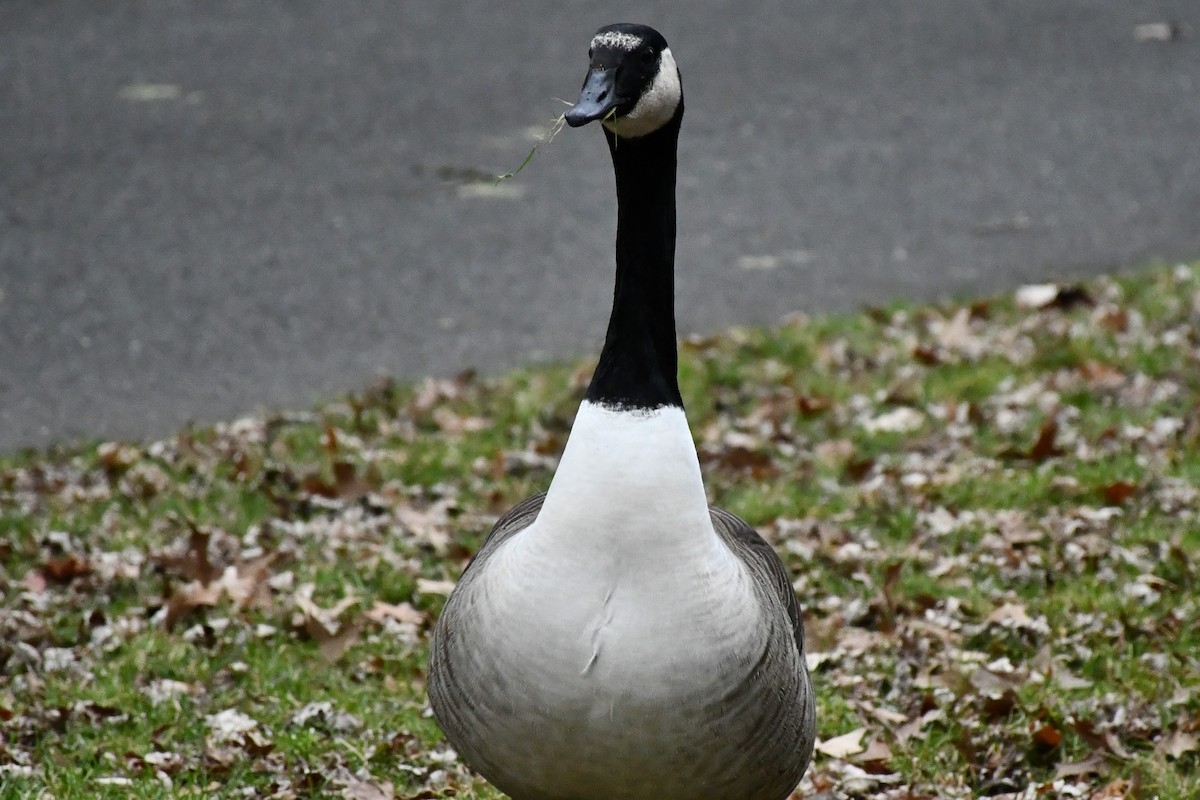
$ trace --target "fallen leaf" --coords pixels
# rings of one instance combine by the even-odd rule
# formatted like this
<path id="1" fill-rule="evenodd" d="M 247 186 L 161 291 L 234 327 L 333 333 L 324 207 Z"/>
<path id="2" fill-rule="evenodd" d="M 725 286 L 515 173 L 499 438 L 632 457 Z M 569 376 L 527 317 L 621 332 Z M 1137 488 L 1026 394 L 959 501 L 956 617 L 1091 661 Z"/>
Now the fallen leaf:
<path id="1" fill-rule="evenodd" d="M 1058 433 L 1058 423 L 1052 416 L 1044 422 L 1041 428 L 1037 439 L 1031 448 L 1028 455 L 1031 460 L 1039 462 L 1044 461 L 1050 458 L 1062 455 L 1064 451 L 1055 444 Z"/>
<path id="2" fill-rule="evenodd" d="M 858 706 L 881 722 L 889 726 L 909 722 L 908 716 L 900 713 L 888 708 L 876 706 L 870 703 L 862 702 Z"/>
<path id="3" fill-rule="evenodd" d="M 466 416 L 460 415 L 445 407 L 440 407 L 433 410 L 432 417 L 435 423 L 443 433 L 454 435 L 477 432 L 485 429 L 491 425 L 490 421 L 482 417 L 476 416 Z"/>
<path id="4" fill-rule="evenodd" d="M 799 395 L 796 399 L 796 409 L 799 414 L 804 417 L 811 417 L 825 412 L 829 409 L 831 404 L 828 399 Z"/>
<path id="5" fill-rule="evenodd" d="M 867 731 L 867 728 L 860 728 L 822 742 L 816 745 L 815 749 L 823 754 L 836 758 L 843 758 L 864 751 L 862 740 Z"/>
<path id="6" fill-rule="evenodd" d="M 1122 759 L 1127 760 L 1133 756 L 1122 746 L 1120 741 L 1111 730 L 1098 731 L 1095 724 L 1090 720 L 1083 719 L 1072 722 L 1071 727 L 1082 739 L 1095 748 L 1105 750 Z"/>
<path id="7" fill-rule="evenodd" d="M 212 607 L 217 604 L 223 592 L 223 588 L 217 583 L 206 584 L 194 581 L 176 590 L 166 604 L 165 626 L 168 631 L 173 630 L 180 620 L 184 619 L 195 610 L 202 607 Z"/>
<path id="8" fill-rule="evenodd" d="M 868 458 L 859 459 L 851 458 L 846 461 L 843 471 L 847 478 L 852 481 L 859 482 L 866 478 L 874 467 L 876 463 L 874 459 Z"/>
<path id="9" fill-rule="evenodd" d="M 725 470 L 736 472 L 745 472 L 756 478 L 770 477 L 779 473 L 770 454 L 744 446 L 736 445 L 717 449 L 705 448 L 699 455 L 704 464 L 713 464 Z"/>
<path id="10" fill-rule="evenodd" d="M 60 558 L 51 559 L 44 564 L 41 570 L 42 575 L 50 582 L 62 585 L 67 584 L 77 578 L 92 574 L 92 566 L 85 560 L 78 559 L 72 555 Z"/>
<path id="11" fill-rule="evenodd" d="M 1200 740 L 1195 733 L 1191 733 L 1178 730 L 1174 730 L 1168 735 L 1161 738 L 1156 746 L 1155 750 L 1169 758 L 1178 760 L 1184 755 L 1191 752 L 1196 752 L 1200 747 Z"/>
<path id="12" fill-rule="evenodd" d="M 983 713 L 989 722 L 995 722 L 1009 716 L 1018 706 L 1018 698 L 1013 688 L 1008 688 L 997 697 L 986 697 L 982 705 Z"/>
<path id="13" fill-rule="evenodd" d="M 1028 614 L 1026 606 L 1016 603 L 1009 602 L 1003 604 L 995 609 L 985 618 L 985 622 L 999 624 L 1008 627 L 1027 627 L 1034 621 Z"/>
<path id="14" fill-rule="evenodd" d="M 419 509 L 408 505 L 398 506 L 395 510 L 396 517 L 409 533 L 426 542 L 439 554 L 444 554 L 450 542 L 449 527 L 450 521 L 449 512 L 455 502 L 449 498 L 444 498 L 423 509 Z"/>
<path id="15" fill-rule="evenodd" d="M 35 593 L 39 593 L 45 591 L 48 585 L 46 577 L 41 570 L 32 569 L 26 573 L 22 579 L 22 584 L 26 590 Z"/>
<path id="16" fill-rule="evenodd" d="M 897 743 L 904 745 L 909 739 L 918 738 L 923 738 L 924 734 L 923 730 L 925 726 L 944 718 L 944 711 L 935 708 L 928 711 L 897 729 L 895 734 Z"/>
<path id="17" fill-rule="evenodd" d="M 1134 786 L 1131 781 L 1124 779 L 1118 779 L 1109 783 L 1090 795 L 1089 800 L 1125 800 L 1133 795 Z"/>
<path id="18" fill-rule="evenodd" d="M 406 601 L 396 605 L 375 601 L 373 607 L 364 614 L 370 620 L 381 623 L 388 618 L 394 619 L 400 622 L 421 625 L 426 621 L 426 614 L 418 610 Z"/>
<path id="19" fill-rule="evenodd" d="M 1110 365 L 1088 359 L 1079 369 L 1080 374 L 1092 388 L 1111 389 L 1121 386 L 1125 380 L 1125 376 L 1117 369 Z"/>
<path id="20" fill-rule="evenodd" d="M 447 596 L 451 594 L 455 587 L 455 582 L 447 580 L 434 580 L 422 578 L 417 578 L 417 592 L 420 594 L 433 594 Z"/>
<path id="21" fill-rule="evenodd" d="M 851 760 L 862 765 L 867 772 L 873 774 L 885 774 L 891 772 L 888 762 L 892 759 L 893 753 L 886 743 L 878 738 L 872 738 L 864 751 L 853 756 Z"/>
<path id="22" fill-rule="evenodd" d="M 901 406 L 862 422 L 862 427 L 870 432 L 888 432 L 903 433 L 915 431 L 924 424 L 925 416 L 922 412 L 907 406 Z"/>
<path id="23" fill-rule="evenodd" d="M 355 779 L 343 788 L 341 796 L 347 800 L 393 800 L 395 796 L 394 788 L 392 783 L 385 781 L 381 783 L 371 780 L 364 781 Z"/>
<path id="24" fill-rule="evenodd" d="M 189 529 L 189 536 L 184 554 L 179 556 L 173 555 L 160 556 L 157 560 L 163 567 L 188 579 L 207 584 L 218 578 L 220 570 L 211 563 L 208 552 L 211 534 L 201 529 L 189 520 L 183 520 Z"/>
<path id="25" fill-rule="evenodd" d="M 218 743 L 241 741 L 242 735 L 258 728 L 258 722 L 235 708 L 230 708 L 213 715 L 206 715 L 205 722 L 210 732 L 210 741 Z"/>
<path id="26" fill-rule="evenodd" d="M 1055 775 L 1056 779 L 1092 774 L 1103 774 L 1107 769 L 1107 761 L 1098 753 L 1094 752 L 1085 759 L 1079 761 L 1061 764 L 1056 768 Z"/>
<path id="27" fill-rule="evenodd" d="M 338 500 L 353 500 L 363 496 L 370 492 L 378 482 L 378 477 L 369 469 L 361 476 L 358 469 L 353 463 L 341 459 L 332 463 L 333 482 L 326 481 L 320 474 L 311 474 L 301 482 L 301 487 L 307 494 Z"/>
<path id="28" fill-rule="evenodd" d="M 1105 501 L 1108 505 L 1117 506 L 1124 505 L 1127 500 L 1140 488 L 1135 484 L 1122 481 L 1118 481 L 1100 488 Z"/>
<path id="29" fill-rule="evenodd" d="M 1055 749 L 1061 744 L 1063 737 L 1062 733 L 1050 723 L 1045 723 L 1033 732 L 1032 736 L 1035 744 L 1044 749 L 1049 750 Z"/>

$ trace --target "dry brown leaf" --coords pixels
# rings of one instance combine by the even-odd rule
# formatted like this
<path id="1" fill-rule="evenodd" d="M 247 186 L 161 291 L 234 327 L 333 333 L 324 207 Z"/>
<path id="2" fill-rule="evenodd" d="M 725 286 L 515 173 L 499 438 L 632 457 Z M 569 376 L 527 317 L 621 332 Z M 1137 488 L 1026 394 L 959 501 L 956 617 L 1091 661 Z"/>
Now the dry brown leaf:
<path id="1" fill-rule="evenodd" d="M 885 637 L 875 632 L 856 627 L 846 627 L 841 629 L 837 636 L 837 647 L 846 652 L 853 655 L 860 655 L 885 642 Z"/>
<path id="2" fill-rule="evenodd" d="M 433 378 L 427 378 L 421 385 L 412 401 L 411 408 L 415 414 L 420 414 L 430 411 L 436 405 L 444 401 L 458 399 L 475 380 L 476 375 L 473 370 L 466 370 L 449 379 Z"/>
<path id="3" fill-rule="evenodd" d="M 1079 367 L 1079 372 L 1082 377 L 1092 388 L 1101 389 L 1114 389 L 1122 385 L 1125 380 L 1125 375 L 1111 365 L 1093 360 L 1089 360 Z"/>
<path id="4" fill-rule="evenodd" d="M 396 517 L 409 533 L 426 542 L 439 554 L 444 554 L 450 542 L 449 529 L 449 509 L 455 504 L 451 498 L 443 498 L 423 509 L 419 509 L 406 505 L 398 506 L 395 510 Z"/>
<path id="5" fill-rule="evenodd" d="M 293 596 L 293 601 L 299 611 L 306 617 L 316 621 L 332 630 L 339 626 L 339 618 L 344 611 L 356 603 L 358 598 L 348 594 L 329 608 L 321 608 L 310 598 L 315 588 L 314 584 L 306 583 L 297 588 Z"/>
<path id="6" fill-rule="evenodd" d="M 483 430 L 490 426 L 491 422 L 483 417 L 460 415 L 445 407 L 440 407 L 433 410 L 432 417 L 435 423 L 443 433 L 454 435 L 476 432 Z"/>
<path id="7" fill-rule="evenodd" d="M 1108 485 L 1101 487 L 1101 493 L 1107 505 L 1116 506 L 1124 505 L 1129 498 L 1140 488 L 1135 484 L 1122 481 L 1118 481 Z"/>
<path id="8" fill-rule="evenodd" d="M 1002 697 L 1015 684 L 1020 684 L 1024 675 L 999 673 L 982 667 L 975 669 L 969 678 L 969 682 L 982 696 L 993 699 Z"/>
<path id="9" fill-rule="evenodd" d="M 801 416 L 810 417 L 823 413 L 831 408 L 831 403 L 828 399 L 801 395 L 796 397 L 796 410 Z"/>
<path id="10" fill-rule="evenodd" d="M 909 722 L 908 716 L 900 713 L 888 708 L 876 706 L 868 702 L 859 702 L 858 707 L 875 717 L 879 721 L 889 726 Z"/>
<path id="11" fill-rule="evenodd" d="M 1169 758 L 1177 760 L 1187 753 L 1196 752 L 1200 747 L 1200 738 L 1194 733 L 1176 730 L 1161 738 L 1156 746 L 1155 750 Z"/>
<path id="12" fill-rule="evenodd" d="M 32 569 L 25 574 L 21 582 L 24 588 L 28 591 L 35 593 L 39 593 L 45 591 L 48 584 L 45 576 L 40 570 Z"/>
<path id="13" fill-rule="evenodd" d="M 881 774 L 891 772 L 888 763 L 894 755 L 886 743 L 877 737 L 871 739 L 864 751 L 851 757 L 851 761 L 862 764 L 867 772 L 873 774 Z"/>
<path id="14" fill-rule="evenodd" d="M 862 740 L 867 731 L 866 727 L 857 729 L 822 742 L 816 745 L 815 749 L 820 752 L 831 757 L 843 759 L 851 755 L 865 751 Z"/>
<path id="15" fill-rule="evenodd" d="M 109 477 L 115 477 L 131 466 L 142 457 L 141 451 L 132 445 L 115 442 L 107 442 L 99 445 L 96 452 L 100 464 Z"/>
<path id="16" fill-rule="evenodd" d="M 1029 451 L 1028 456 L 1031 460 L 1039 462 L 1062 455 L 1064 451 L 1056 445 L 1056 441 L 1058 433 L 1058 423 L 1052 416 L 1044 422 L 1041 428 L 1037 439 Z"/>
<path id="17" fill-rule="evenodd" d="M 745 472 L 755 478 L 771 477 L 779 473 L 770 454 L 744 446 L 737 445 L 717 449 L 705 448 L 700 455 L 702 462 L 706 464 L 712 464 L 720 468 L 736 472 Z"/>
<path id="18" fill-rule="evenodd" d="M 319 474 L 312 474 L 302 479 L 301 488 L 308 494 L 331 499 L 352 500 L 364 496 L 375 488 L 379 481 L 378 476 L 371 467 L 360 476 L 358 469 L 352 462 L 337 460 L 332 463 L 333 482 L 327 481 Z"/>
<path id="19" fill-rule="evenodd" d="M 198 608 L 216 606 L 223 592 L 223 587 L 217 583 L 205 584 L 194 581 L 176 590 L 168 601 L 166 607 L 165 626 L 168 631 L 172 631 L 177 623 Z"/>
<path id="20" fill-rule="evenodd" d="M 1134 785 L 1130 780 L 1122 779 L 1117 779 L 1107 784 L 1091 794 L 1088 800 L 1125 800 L 1133 795 Z"/>
<path id="21" fill-rule="evenodd" d="M 926 418 L 924 413 L 909 406 L 900 406 L 866 420 L 862 423 L 862 427 L 869 432 L 875 433 L 880 432 L 905 433 L 913 432 L 923 426 Z"/>
<path id="22" fill-rule="evenodd" d="M 985 622 L 1017 627 L 1025 627 L 1034 622 L 1027 612 L 1026 605 L 1008 602 L 1003 604 L 991 612 L 986 618 Z"/>
<path id="23" fill-rule="evenodd" d="M 77 578 L 92 574 L 92 566 L 88 561 L 71 556 L 49 559 L 42 567 L 41 572 L 47 581 L 57 584 L 65 585 Z"/>
<path id="24" fill-rule="evenodd" d="M 874 459 L 868 458 L 859 459 L 851 458 L 846 461 L 843 472 L 848 479 L 855 482 L 859 482 L 866 478 L 874 467 L 876 463 Z"/>
<path id="25" fill-rule="evenodd" d="M 357 640 L 360 632 L 353 620 L 345 621 L 339 620 L 342 614 L 359 600 L 349 593 L 330 608 L 322 608 L 310 599 L 315 588 L 311 582 L 298 587 L 292 598 L 297 610 L 297 615 L 293 619 L 293 625 L 302 630 L 317 642 L 322 658 L 331 664 L 338 661 Z"/>
<path id="26" fill-rule="evenodd" d="M 185 553 L 181 556 L 160 556 L 157 560 L 163 567 L 188 579 L 205 584 L 211 583 L 219 576 L 220 570 L 210 562 L 208 551 L 211 534 L 200 529 L 189 520 L 184 520 L 189 529 L 189 536 Z"/>
<path id="27" fill-rule="evenodd" d="M 814 453 L 826 464 L 833 465 L 847 460 L 854 454 L 854 446 L 852 442 L 846 439 L 830 439 L 819 442 L 814 449 Z"/>
<path id="28" fill-rule="evenodd" d="M 998 511 L 994 518 L 1000 534 L 1004 541 L 1013 546 L 1021 546 L 1040 543 L 1045 537 L 1044 532 L 1032 526 L 1024 513 L 1013 509 Z"/>
<path id="29" fill-rule="evenodd" d="M 1013 688 L 1007 688 L 997 697 L 986 697 L 982 705 L 982 710 L 988 722 L 993 723 L 1010 715 L 1018 706 L 1018 698 Z"/>
<path id="30" fill-rule="evenodd" d="M 932 327 L 936 338 L 941 347 L 948 351 L 956 353 L 968 358 L 974 358 L 981 354 L 984 348 L 983 341 L 971 331 L 971 313 L 970 308 L 958 308 L 953 316 L 949 321 L 937 320 Z"/>
<path id="31" fill-rule="evenodd" d="M 895 738 L 898 744 L 903 745 L 910 739 L 924 737 L 924 726 L 944 718 L 944 713 L 939 709 L 931 709 L 919 717 L 907 723 L 896 730 Z"/>
<path id="32" fill-rule="evenodd" d="M 381 623 L 386 619 L 390 618 L 400 622 L 420 625 L 424 623 L 427 617 L 425 613 L 417 609 L 407 602 L 403 602 L 397 605 L 390 604 L 379 601 L 375 601 L 371 609 L 365 612 L 365 616 L 372 621 Z"/>
<path id="33" fill-rule="evenodd" d="M 1068 669 L 1060 665 L 1056 664 L 1053 669 L 1053 677 L 1055 682 L 1063 689 L 1069 690 L 1086 689 L 1093 686 L 1094 682 L 1071 673 Z"/>
<path id="34" fill-rule="evenodd" d="M 1046 750 L 1052 750 L 1057 748 L 1061 743 L 1064 735 L 1055 726 L 1050 723 L 1045 723 L 1040 727 L 1033 731 L 1032 737 L 1036 745 Z"/>
<path id="35" fill-rule="evenodd" d="M 434 580 L 422 578 L 417 578 L 417 592 L 420 594 L 433 594 L 446 596 L 448 597 L 455 587 L 455 582 L 447 580 Z"/>
<path id="36" fill-rule="evenodd" d="M 326 626 L 311 618 L 305 618 L 304 630 L 316 641 L 322 658 L 328 663 L 335 663 L 357 642 L 360 632 L 354 623 L 345 623 L 339 626 L 336 632 L 331 632 Z"/>
<path id="37" fill-rule="evenodd" d="M 387 781 L 379 782 L 372 780 L 364 781 L 355 779 L 343 788 L 341 795 L 346 800 L 393 800 L 395 796 L 393 784 Z"/>
<path id="38" fill-rule="evenodd" d="M 1117 737 L 1111 730 L 1099 731 L 1091 720 L 1076 720 L 1071 725 L 1072 729 L 1085 741 L 1098 750 L 1106 750 L 1119 758 L 1128 760 L 1133 756 L 1125 749 Z"/>
<path id="39" fill-rule="evenodd" d="M 194 581 L 176 590 L 168 601 L 165 623 L 168 630 L 172 630 L 179 620 L 185 617 L 197 608 L 215 606 L 223 597 L 227 597 L 236 608 L 267 607 L 270 602 L 270 568 L 280 557 L 278 553 L 269 553 L 247 562 L 225 568 L 217 580 L 209 582 Z"/>
<path id="40" fill-rule="evenodd" d="M 1060 764 L 1057 768 L 1055 774 L 1056 779 L 1081 776 L 1091 774 L 1103 774 L 1107 768 L 1107 762 L 1098 752 L 1094 752 L 1085 759 L 1075 762 Z"/>
<path id="41" fill-rule="evenodd" d="M 935 366 L 944 362 L 936 349 L 923 345 L 917 345 L 912 352 L 912 357 L 920 363 L 929 366 Z"/>

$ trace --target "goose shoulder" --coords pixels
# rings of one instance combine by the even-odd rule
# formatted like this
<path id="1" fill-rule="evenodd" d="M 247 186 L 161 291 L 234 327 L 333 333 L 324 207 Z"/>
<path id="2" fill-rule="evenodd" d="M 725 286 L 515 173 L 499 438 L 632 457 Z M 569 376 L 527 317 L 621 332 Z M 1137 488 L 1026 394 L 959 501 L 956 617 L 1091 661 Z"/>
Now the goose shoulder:
<path id="1" fill-rule="evenodd" d="M 460 578 L 460 584 L 476 572 L 482 569 L 493 553 L 514 536 L 522 532 L 534 522 L 540 512 L 546 497 L 546 492 L 539 492 L 527 498 L 511 508 L 498 519 L 477 552 L 467 564 Z"/>
<path id="2" fill-rule="evenodd" d="M 710 514 L 715 531 L 725 544 L 745 566 L 756 589 L 770 598 L 782 604 L 788 616 L 799 653 L 804 656 L 804 632 L 802 614 L 789 574 L 773 547 L 767 542 L 746 522 L 734 514 L 718 507 L 710 506 Z"/>

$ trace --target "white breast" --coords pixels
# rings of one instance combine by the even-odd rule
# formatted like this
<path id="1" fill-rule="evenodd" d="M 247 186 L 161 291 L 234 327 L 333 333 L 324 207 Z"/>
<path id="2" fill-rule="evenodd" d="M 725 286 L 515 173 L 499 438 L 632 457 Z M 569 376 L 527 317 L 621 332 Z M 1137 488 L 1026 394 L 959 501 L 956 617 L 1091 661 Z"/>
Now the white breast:
<path id="1" fill-rule="evenodd" d="M 585 402 L 577 417 L 564 454 L 537 521 L 494 553 L 478 590 L 488 603 L 478 609 L 483 648 L 506 660 L 498 651 L 509 651 L 525 670 L 535 670 L 544 702 L 577 704 L 580 698 L 597 698 L 607 712 L 614 695 L 645 702 L 662 693 L 664 701 L 681 679 L 702 683 L 716 662 L 754 657 L 764 633 L 746 621 L 756 619 L 760 608 L 744 569 L 713 531 L 694 447 L 682 409 L 620 412 Z"/>

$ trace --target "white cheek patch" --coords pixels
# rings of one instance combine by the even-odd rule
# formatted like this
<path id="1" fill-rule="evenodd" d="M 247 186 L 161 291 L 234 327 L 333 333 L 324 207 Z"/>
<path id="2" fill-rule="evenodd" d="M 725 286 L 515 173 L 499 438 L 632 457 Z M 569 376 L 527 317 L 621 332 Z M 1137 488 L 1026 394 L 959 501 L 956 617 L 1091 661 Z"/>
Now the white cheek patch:
<path id="1" fill-rule="evenodd" d="M 666 47 L 660 55 L 659 69 L 652 83 L 627 115 L 603 123 L 608 130 L 621 137 L 632 138 L 643 136 L 652 132 L 668 122 L 674 115 L 679 106 L 682 96 L 681 82 L 678 69 L 670 49 Z"/>
<path id="2" fill-rule="evenodd" d="M 592 48 L 615 48 L 631 52 L 642 44 L 642 39 L 633 34 L 615 31 L 606 31 L 595 36 L 591 42 Z"/>

